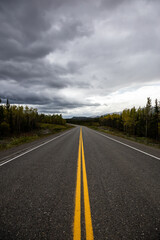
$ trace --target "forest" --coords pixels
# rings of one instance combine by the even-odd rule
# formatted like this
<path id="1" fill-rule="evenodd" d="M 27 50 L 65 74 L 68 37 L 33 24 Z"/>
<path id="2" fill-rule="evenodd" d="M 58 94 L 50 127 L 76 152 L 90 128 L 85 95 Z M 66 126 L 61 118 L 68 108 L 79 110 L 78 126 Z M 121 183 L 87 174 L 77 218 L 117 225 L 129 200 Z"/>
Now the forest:
<path id="1" fill-rule="evenodd" d="M 103 126 L 120 131 L 126 134 L 141 137 L 151 138 L 156 140 L 160 140 L 160 103 L 156 98 L 154 106 L 152 106 L 151 98 L 147 97 L 147 102 L 145 107 L 140 107 L 137 109 L 134 107 L 130 109 L 125 109 L 120 113 L 107 114 L 107 115 L 95 118 L 73 118 L 69 120 L 70 119 L 66 120 L 71 123 L 89 126 L 96 126 L 103 127 Z"/>
<path id="2" fill-rule="evenodd" d="M 93 118 L 76 118 L 68 119 L 67 122 L 81 125 L 92 126 L 96 125 L 101 127 L 103 126 L 117 130 L 125 133 L 134 136 L 151 138 L 156 140 L 160 140 L 160 102 L 156 99 L 153 107 L 152 105 L 151 98 L 147 98 L 147 102 L 145 107 L 140 107 L 137 109 L 134 107 L 130 109 L 125 109 L 120 113 L 108 114 L 104 116 Z M 67 121 L 63 119 L 61 114 L 59 115 L 55 114 L 51 115 L 39 114 L 37 109 L 27 107 L 29 106 L 22 107 L 24 106 L 11 105 L 7 98 L 6 104 L 2 104 L 0 98 L 0 136 L 2 137 L 31 131 L 39 128 L 39 124 L 52 124 L 65 125 Z"/>
<path id="3" fill-rule="evenodd" d="M 155 100 L 155 104 L 156 105 L 152 106 L 151 99 L 147 97 L 147 101 L 146 106 L 142 108 L 140 107 L 137 109 L 134 107 L 130 109 L 125 109 L 119 114 L 109 114 L 100 118 L 98 123 L 102 126 L 107 126 L 122 131 L 131 135 L 135 135 L 141 137 L 147 137 L 159 140 L 160 136 L 160 104 L 159 104 L 157 99 Z"/>
<path id="4" fill-rule="evenodd" d="M 7 98 L 6 104 L 2 104 L 0 98 L 0 137 L 19 134 L 24 132 L 29 132 L 31 131 L 39 128 L 39 124 L 42 123 L 52 124 L 65 125 L 66 121 L 62 118 L 62 115 L 51 115 L 39 114 L 36 108 L 30 108 L 27 106 L 23 107 L 23 106 L 12 105 L 10 104 L 8 99 Z"/>

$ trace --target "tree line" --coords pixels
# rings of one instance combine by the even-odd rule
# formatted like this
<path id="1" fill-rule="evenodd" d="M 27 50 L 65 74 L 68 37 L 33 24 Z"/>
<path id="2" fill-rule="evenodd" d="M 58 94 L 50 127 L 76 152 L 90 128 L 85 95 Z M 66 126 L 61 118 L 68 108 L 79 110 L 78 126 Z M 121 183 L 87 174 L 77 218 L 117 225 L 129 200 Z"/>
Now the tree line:
<path id="1" fill-rule="evenodd" d="M 156 98 L 155 103 L 155 104 L 156 105 L 152 106 L 151 99 L 147 97 L 147 102 L 145 107 L 142 108 L 140 107 L 137 109 L 134 107 L 130 109 L 124 109 L 122 113 L 118 114 L 109 114 L 105 116 L 100 117 L 99 120 L 99 124 L 102 126 L 107 126 L 124 132 L 131 135 L 135 135 L 141 137 L 147 137 L 152 138 L 158 140 L 160 140 L 160 104 Z"/>
<path id="2" fill-rule="evenodd" d="M 38 113 L 37 109 L 33 108 L 29 108 L 28 106 L 22 107 L 24 106 L 10 105 L 8 98 L 6 104 L 2 104 L 0 98 L 0 136 L 6 136 L 12 134 L 18 134 L 22 132 L 28 132 L 38 128 L 39 127 L 39 123 L 45 123 L 56 124 L 65 125 L 66 121 L 63 119 L 61 114 L 59 115 L 52 115 L 38 114 Z"/>
<path id="3" fill-rule="evenodd" d="M 117 114 L 118 113 L 108 114 L 104 116 L 94 118 L 88 117 L 89 118 L 83 117 L 75 117 L 71 119 L 67 119 L 67 122 L 70 123 L 81 125 L 90 126 L 94 126 L 98 127 L 100 126 L 104 126 L 121 131 L 127 134 L 142 137 L 147 137 L 152 138 L 158 140 L 160 140 L 160 104 L 156 98 L 155 103 L 155 105 L 153 106 L 150 98 L 147 98 L 147 101 L 146 106 L 142 108 L 140 107 L 137 109 L 134 107 L 130 109 L 124 109 L 121 113 Z"/>

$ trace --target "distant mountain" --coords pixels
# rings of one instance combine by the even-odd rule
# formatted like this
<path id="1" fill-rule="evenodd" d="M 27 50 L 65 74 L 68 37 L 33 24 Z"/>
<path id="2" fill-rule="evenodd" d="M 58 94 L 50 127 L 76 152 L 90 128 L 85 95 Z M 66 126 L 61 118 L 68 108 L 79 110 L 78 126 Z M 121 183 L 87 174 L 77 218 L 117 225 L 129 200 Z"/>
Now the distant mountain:
<path id="1" fill-rule="evenodd" d="M 90 117 L 82 116 L 74 116 L 71 118 L 69 119 L 72 120 L 83 120 L 81 121 L 88 120 L 98 118 L 103 117 L 110 114 L 112 115 L 113 114 L 120 114 L 123 112 L 111 112 L 113 113 L 108 113 L 98 116 L 88 116 Z"/>
<path id="2" fill-rule="evenodd" d="M 78 117 L 75 116 L 70 119 L 72 120 L 87 120 L 93 118 L 91 117 L 87 117 L 81 116 L 83 117 L 76 116 Z"/>
<path id="3" fill-rule="evenodd" d="M 111 113 L 107 113 L 100 116 L 91 116 L 87 117 L 83 116 L 74 116 L 71 118 L 70 118 L 66 120 L 77 121 L 88 121 L 93 119 L 97 119 L 98 118 L 103 117 L 109 114 L 120 114 L 123 112 L 113 112 Z"/>
<path id="4" fill-rule="evenodd" d="M 83 125 L 85 123 L 97 122 L 99 119 L 98 117 L 91 117 L 77 116 L 79 117 L 75 116 L 69 119 L 66 119 L 67 122 L 70 123 Z"/>
<path id="5" fill-rule="evenodd" d="M 115 114 L 121 114 L 123 112 L 119 111 L 121 112 L 115 112 L 107 113 L 103 115 L 101 115 L 102 117 L 106 116 L 110 114 L 110 115 Z"/>

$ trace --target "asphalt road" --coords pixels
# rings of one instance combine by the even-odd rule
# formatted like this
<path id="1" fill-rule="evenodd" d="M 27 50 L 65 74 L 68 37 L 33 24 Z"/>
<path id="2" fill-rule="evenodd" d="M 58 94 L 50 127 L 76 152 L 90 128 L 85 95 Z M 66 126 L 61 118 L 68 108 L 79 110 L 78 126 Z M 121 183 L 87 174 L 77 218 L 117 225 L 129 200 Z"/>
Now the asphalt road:
<path id="1" fill-rule="evenodd" d="M 25 240 L 32 239 L 77 240 L 81 239 L 92 240 L 102 240 L 106 239 L 111 240 L 160 240 L 160 150 L 154 149 L 116 137 L 98 133 L 85 127 L 82 127 L 82 135 L 80 138 L 80 127 L 77 127 L 63 134 L 60 134 L 48 142 L 40 144 L 23 151 L 18 155 L 6 157 L 2 159 L 0 167 L 0 240 L 21 239 Z M 0 153 L 0 157 L 4 154 Z"/>

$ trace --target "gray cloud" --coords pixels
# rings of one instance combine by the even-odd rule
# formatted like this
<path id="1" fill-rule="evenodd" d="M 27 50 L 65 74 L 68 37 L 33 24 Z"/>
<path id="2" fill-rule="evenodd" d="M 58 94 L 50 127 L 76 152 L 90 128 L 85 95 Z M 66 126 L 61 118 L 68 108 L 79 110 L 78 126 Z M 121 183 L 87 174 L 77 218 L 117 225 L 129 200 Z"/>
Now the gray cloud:
<path id="1" fill-rule="evenodd" d="M 57 0 L 35 0 L 31 1 L 21 0 L 0 0 L 0 20 L 1 24 L 0 33 L 0 97 L 4 99 L 9 98 L 12 103 L 23 104 L 31 104 L 37 106 L 39 110 L 49 112 L 51 109 L 56 112 L 62 111 L 75 116 L 74 111 L 81 111 L 92 115 L 91 111 L 97 108 L 97 112 L 102 111 L 101 106 L 106 106 L 106 100 L 109 95 L 121 89 L 121 92 L 128 87 L 136 89 L 144 85 L 160 82 L 160 44 L 159 18 L 160 5 L 160 1 L 142 0 L 131 1 L 123 0 L 95 0 L 91 1 Z M 102 102 L 96 99 L 100 99 L 106 97 Z"/>
<path id="2" fill-rule="evenodd" d="M 1 15 L 0 17 L 1 25 L 2 26 L 0 32 L 1 36 L 0 43 L 0 59 L 12 59 L 17 60 L 42 58 L 59 47 L 62 47 L 63 42 L 69 41 L 77 37 L 82 36 L 88 35 L 88 31 L 79 19 L 75 19 L 71 17 L 67 18 L 64 14 L 59 16 L 56 19 L 56 12 L 59 7 L 65 3 L 65 1 L 55 1 L 45 0 L 47 1 L 39 0 L 41 1 L 33 0 L 34 1 L 17 0 L 13 1 L 10 0 L 6 1 L 1 1 L 0 5 Z"/>
<path id="3" fill-rule="evenodd" d="M 108 1 L 104 0 L 101 0 L 101 4 L 100 5 L 103 9 L 104 7 L 109 10 L 113 9 L 113 10 L 117 8 L 117 7 L 127 3 L 129 1 L 127 0 L 113 0 L 115 1 L 111 0 L 106 0 Z M 131 0 L 130 2 L 132 2 Z"/>
<path id="4" fill-rule="evenodd" d="M 39 61 L 21 62 L 23 63 L 16 62 L 10 61 L 12 62 L 1 62 L 0 67 L 0 80 L 11 80 L 11 79 L 23 86 L 27 86 L 32 87 L 36 85 L 47 85 L 52 86 L 56 88 L 62 88 L 66 86 L 66 82 L 59 76 L 65 76 L 63 75 L 67 74 L 67 69 L 64 68 L 57 65 L 52 66 L 48 65 L 46 65 L 43 61 Z"/>

